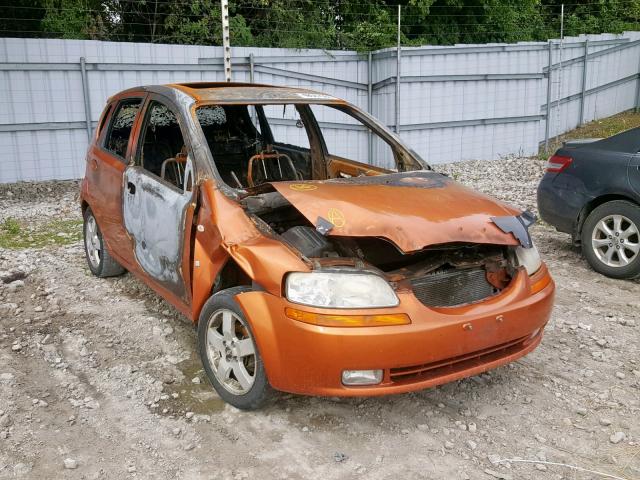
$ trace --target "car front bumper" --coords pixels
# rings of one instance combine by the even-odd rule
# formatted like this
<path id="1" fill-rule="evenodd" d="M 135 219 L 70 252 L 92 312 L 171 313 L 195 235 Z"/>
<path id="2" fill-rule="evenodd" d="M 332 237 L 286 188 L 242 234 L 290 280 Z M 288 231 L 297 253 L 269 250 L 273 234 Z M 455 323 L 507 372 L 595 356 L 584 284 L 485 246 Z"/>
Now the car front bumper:
<path id="1" fill-rule="evenodd" d="M 540 343 L 543 329 L 551 315 L 555 286 L 544 264 L 540 271 L 530 278 L 522 269 L 503 292 L 482 302 L 453 308 L 430 308 L 420 303 L 411 291 L 397 292 L 401 304 L 393 308 L 350 311 L 330 311 L 337 314 L 405 313 L 411 318 L 412 324 L 392 326 L 360 327 L 325 327 L 299 322 L 285 316 L 285 307 L 302 308 L 281 297 L 258 291 L 239 294 L 236 298 L 250 323 L 271 385 L 278 390 L 301 394 L 329 396 L 375 396 L 419 390 L 474 375 L 510 362 L 527 354 Z M 367 386 L 344 386 L 341 379 L 343 370 L 369 370 L 383 369 L 383 379 L 380 384 Z M 303 309 L 320 313 L 328 311 L 304 306 Z M 533 294 L 534 284 L 543 285 Z"/>

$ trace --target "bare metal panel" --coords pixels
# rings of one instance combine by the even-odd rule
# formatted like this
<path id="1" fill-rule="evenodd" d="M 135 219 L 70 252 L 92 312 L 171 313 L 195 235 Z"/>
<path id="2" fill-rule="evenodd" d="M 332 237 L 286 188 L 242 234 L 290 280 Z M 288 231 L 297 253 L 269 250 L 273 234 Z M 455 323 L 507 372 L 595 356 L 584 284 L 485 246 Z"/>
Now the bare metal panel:
<path id="1" fill-rule="evenodd" d="M 182 279 L 181 268 L 185 211 L 191 199 L 190 192 L 181 192 L 162 183 L 139 167 L 130 167 L 125 170 L 124 178 L 125 186 L 124 190 L 123 215 L 125 227 L 133 239 L 136 259 L 144 271 L 180 297 L 184 294 L 184 283 Z M 166 228 L 167 225 L 182 226 L 178 228 Z"/>

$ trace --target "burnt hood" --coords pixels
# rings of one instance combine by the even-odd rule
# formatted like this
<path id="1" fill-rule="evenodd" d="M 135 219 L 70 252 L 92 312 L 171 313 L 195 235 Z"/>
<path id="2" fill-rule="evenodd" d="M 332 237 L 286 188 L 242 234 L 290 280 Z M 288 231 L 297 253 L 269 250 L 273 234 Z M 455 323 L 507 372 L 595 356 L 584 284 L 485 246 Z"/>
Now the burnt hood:
<path id="1" fill-rule="evenodd" d="M 421 171 L 374 176 L 318 181 L 282 182 L 272 183 L 273 187 L 314 225 L 328 221 L 332 224 L 328 235 L 341 236 L 382 237 L 392 242 L 403 252 L 417 251 L 431 245 L 454 242 L 462 242 L 513 245 L 519 244 L 514 236 L 501 230 L 490 218 L 494 217 L 518 215 L 519 211 L 487 196 L 463 186 L 445 176 L 433 172 Z"/>

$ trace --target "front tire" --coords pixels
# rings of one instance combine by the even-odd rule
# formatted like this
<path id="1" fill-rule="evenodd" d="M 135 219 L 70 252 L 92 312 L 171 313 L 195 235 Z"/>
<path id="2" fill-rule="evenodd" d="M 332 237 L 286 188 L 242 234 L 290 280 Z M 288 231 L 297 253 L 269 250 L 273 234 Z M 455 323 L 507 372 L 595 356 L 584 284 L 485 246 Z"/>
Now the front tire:
<path id="1" fill-rule="evenodd" d="M 585 221 L 581 234 L 581 242 L 583 254 L 592 268 L 596 271 L 611 278 L 624 279 L 630 279 L 640 276 L 640 207 L 628 201 L 616 200 L 600 205 L 591 212 Z"/>
<path id="2" fill-rule="evenodd" d="M 91 272 L 96 276 L 102 278 L 121 275 L 125 270 L 109 253 L 106 248 L 105 243 L 97 222 L 90 208 L 87 208 L 84 213 L 83 233 L 85 252 L 88 265 Z"/>
<path id="3" fill-rule="evenodd" d="M 207 377 L 218 394 L 224 401 L 241 410 L 254 410 L 260 408 L 270 395 L 271 391 L 261 357 L 250 326 L 235 298 L 238 294 L 252 290 L 247 287 L 233 287 L 214 294 L 205 304 L 199 317 L 198 334 L 199 353 Z"/>

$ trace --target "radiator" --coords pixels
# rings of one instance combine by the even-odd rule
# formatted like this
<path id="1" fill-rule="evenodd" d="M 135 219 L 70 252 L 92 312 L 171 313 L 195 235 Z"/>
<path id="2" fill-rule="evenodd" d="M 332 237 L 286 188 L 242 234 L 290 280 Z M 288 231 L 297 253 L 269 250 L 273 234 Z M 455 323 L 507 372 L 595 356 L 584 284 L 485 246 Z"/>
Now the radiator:
<path id="1" fill-rule="evenodd" d="M 448 307 L 477 302 L 487 298 L 499 292 L 496 288 L 487 281 L 485 269 L 480 268 L 469 268 L 465 269 L 449 269 L 436 271 L 412 280 L 413 291 L 415 296 L 426 306 L 441 307 Z"/>

